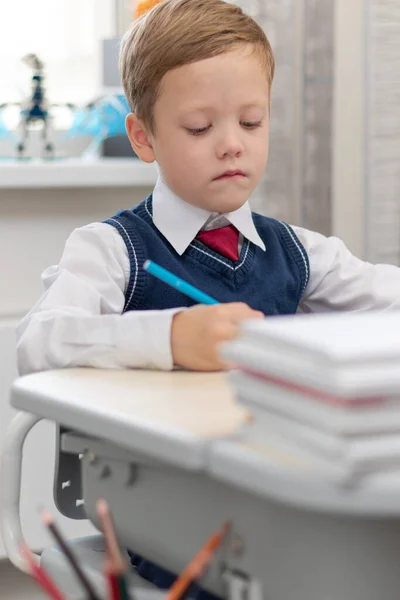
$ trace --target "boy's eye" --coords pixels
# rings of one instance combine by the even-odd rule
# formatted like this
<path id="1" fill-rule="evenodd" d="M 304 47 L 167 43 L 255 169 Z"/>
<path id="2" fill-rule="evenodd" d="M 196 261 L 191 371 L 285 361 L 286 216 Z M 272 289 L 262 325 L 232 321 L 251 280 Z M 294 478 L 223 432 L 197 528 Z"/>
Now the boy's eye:
<path id="1" fill-rule="evenodd" d="M 208 131 L 209 130 L 211 126 L 206 126 L 208 127 L 198 128 L 187 128 L 187 131 L 192 135 L 196 136 L 201 135 Z"/>
<path id="2" fill-rule="evenodd" d="M 262 121 L 258 121 L 256 122 L 243 122 L 241 123 L 243 127 L 244 127 L 247 129 L 256 129 L 262 126 Z"/>

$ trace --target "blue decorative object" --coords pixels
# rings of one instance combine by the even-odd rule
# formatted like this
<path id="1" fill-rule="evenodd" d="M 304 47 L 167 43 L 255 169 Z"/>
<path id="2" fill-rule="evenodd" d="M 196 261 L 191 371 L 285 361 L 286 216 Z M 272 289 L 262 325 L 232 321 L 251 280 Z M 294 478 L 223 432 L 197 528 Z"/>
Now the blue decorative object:
<path id="1" fill-rule="evenodd" d="M 3 113 L 6 106 L 5 104 L 1 104 L 0 107 L 0 139 L 8 139 L 13 141 L 17 141 L 17 138 L 13 132 L 9 129 L 4 120 L 2 116 L 2 112 Z"/>
<path id="2" fill-rule="evenodd" d="M 130 111 L 128 103 L 123 94 L 108 94 L 90 103 L 85 108 L 75 109 L 73 122 L 66 134 L 66 139 L 76 137 L 87 136 L 94 138 L 85 152 L 86 157 L 96 153 L 101 143 L 107 138 L 125 133 L 125 120 Z"/>

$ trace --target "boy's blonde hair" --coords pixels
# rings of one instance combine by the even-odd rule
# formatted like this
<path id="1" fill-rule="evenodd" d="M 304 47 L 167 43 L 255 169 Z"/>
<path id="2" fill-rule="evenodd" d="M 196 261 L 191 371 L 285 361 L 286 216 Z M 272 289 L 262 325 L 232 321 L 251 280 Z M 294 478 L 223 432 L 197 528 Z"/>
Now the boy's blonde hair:
<path id="1" fill-rule="evenodd" d="M 120 68 L 124 90 L 132 112 L 142 119 L 150 131 L 154 132 L 153 110 L 159 93 L 161 81 L 167 72 L 184 65 L 216 56 L 228 51 L 241 44 L 252 44 L 266 70 L 266 75 L 271 86 L 274 74 L 274 56 L 268 40 L 262 28 L 238 7 L 223 0 L 165 0 L 153 8 L 146 14 L 134 22 L 122 40 L 120 55 Z"/>

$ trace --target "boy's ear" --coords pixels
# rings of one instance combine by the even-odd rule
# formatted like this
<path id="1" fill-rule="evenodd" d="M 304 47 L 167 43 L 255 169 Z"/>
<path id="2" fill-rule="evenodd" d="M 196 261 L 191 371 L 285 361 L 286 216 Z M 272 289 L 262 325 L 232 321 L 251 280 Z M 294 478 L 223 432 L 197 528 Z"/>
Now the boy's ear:
<path id="1" fill-rule="evenodd" d="M 143 162 L 150 163 L 156 161 L 151 140 L 151 137 L 143 121 L 134 113 L 130 113 L 126 118 L 126 128 L 127 134 L 133 149 Z"/>

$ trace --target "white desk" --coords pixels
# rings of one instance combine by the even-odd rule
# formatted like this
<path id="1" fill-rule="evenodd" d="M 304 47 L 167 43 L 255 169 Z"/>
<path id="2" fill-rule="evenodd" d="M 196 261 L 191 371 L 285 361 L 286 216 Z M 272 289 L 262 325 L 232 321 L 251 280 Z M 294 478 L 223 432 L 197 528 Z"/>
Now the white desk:
<path id="1" fill-rule="evenodd" d="M 129 370 L 66 369 L 35 374 L 18 379 L 12 387 L 11 402 L 14 407 L 53 421 L 90 437 L 105 440 L 110 444 L 186 469 L 206 470 L 219 479 L 288 504 L 318 510 L 359 514 L 400 515 L 400 474 L 371 477 L 354 489 L 343 488 L 319 476 L 315 466 L 296 456 L 283 451 L 267 439 L 264 446 L 252 444 L 242 437 L 241 428 L 252 416 L 235 402 L 232 388 L 223 373 L 202 374 L 177 371 L 170 373 L 153 371 Z"/>
<path id="2" fill-rule="evenodd" d="M 225 547 L 204 579 L 205 588 L 222 594 L 221 569 L 261 581 L 267 600 L 374 600 L 381 596 L 388 600 L 397 600 L 400 580 L 397 558 L 400 554 L 400 482 L 398 478 L 375 479 L 355 489 L 343 489 L 318 478 L 318 473 L 293 457 L 284 456 L 271 446 L 253 447 L 241 438 L 241 427 L 250 416 L 236 405 L 224 375 L 76 369 L 36 374 L 22 378 L 13 385 L 11 399 L 14 407 L 55 421 L 82 434 L 71 438 L 70 451 L 81 452 L 73 443 L 82 439 L 87 452 L 81 462 L 86 513 L 97 526 L 96 499 L 104 496 L 115 514 L 115 525 L 122 543 L 168 569 L 179 571 L 212 531 L 229 517 L 233 523 L 233 539 L 240 542 Z"/>
<path id="3" fill-rule="evenodd" d="M 235 434 L 248 413 L 234 403 L 232 392 L 223 374 L 196 374 L 185 372 L 168 373 L 148 371 L 115 371 L 88 369 L 72 369 L 35 374 L 21 378 L 13 385 L 11 401 L 14 407 L 54 421 L 90 436 L 102 438 L 133 451 L 146 453 L 157 458 L 163 456 L 165 460 L 194 468 L 203 466 L 203 451 L 210 439 L 226 438 Z"/>

